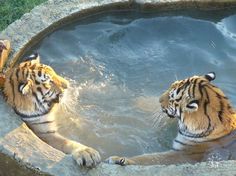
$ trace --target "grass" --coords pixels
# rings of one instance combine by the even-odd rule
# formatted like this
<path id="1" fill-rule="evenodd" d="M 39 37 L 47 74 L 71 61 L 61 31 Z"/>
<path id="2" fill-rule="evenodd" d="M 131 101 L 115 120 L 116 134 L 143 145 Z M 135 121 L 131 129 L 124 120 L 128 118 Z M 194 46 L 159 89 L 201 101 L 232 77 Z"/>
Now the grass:
<path id="1" fill-rule="evenodd" d="M 27 13 L 34 7 L 40 4 L 41 3 L 47 1 L 45 0 L 0 0 L 0 16 L 1 14 L 0 21 L 0 32 L 10 24 L 21 17 L 23 14 Z"/>

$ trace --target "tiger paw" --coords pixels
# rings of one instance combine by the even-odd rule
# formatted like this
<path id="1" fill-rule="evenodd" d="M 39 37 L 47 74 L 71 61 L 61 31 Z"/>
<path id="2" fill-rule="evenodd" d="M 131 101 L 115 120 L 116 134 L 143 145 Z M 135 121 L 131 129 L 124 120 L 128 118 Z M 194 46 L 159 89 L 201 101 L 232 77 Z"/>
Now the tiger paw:
<path id="1" fill-rule="evenodd" d="M 81 148 L 75 149 L 72 153 L 73 158 L 75 159 L 78 165 L 83 166 L 89 167 L 93 167 L 100 163 L 101 162 L 101 158 L 99 152 L 95 150 L 94 149 L 89 147 L 86 147 L 82 149 Z"/>
<path id="2" fill-rule="evenodd" d="M 105 160 L 106 163 L 111 164 L 115 164 L 123 166 L 128 165 L 130 165 L 132 163 L 129 161 L 130 160 L 124 157 L 114 156 L 112 156 Z"/>

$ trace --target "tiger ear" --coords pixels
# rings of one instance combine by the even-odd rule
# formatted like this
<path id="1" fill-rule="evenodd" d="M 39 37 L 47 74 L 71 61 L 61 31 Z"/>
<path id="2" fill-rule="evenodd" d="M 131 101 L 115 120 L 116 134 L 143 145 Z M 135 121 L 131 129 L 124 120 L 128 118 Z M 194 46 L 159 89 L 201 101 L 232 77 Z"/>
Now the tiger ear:
<path id="1" fill-rule="evenodd" d="M 25 83 L 23 83 L 23 82 L 18 85 L 18 88 L 19 92 L 23 94 L 23 95 L 27 95 L 30 91 L 31 90 L 31 86 L 32 82 L 29 80 Z"/>
<path id="2" fill-rule="evenodd" d="M 25 61 L 31 61 L 34 65 L 36 63 L 40 63 L 40 57 L 38 53 L 35 53 L 25 58 Z"/>
<path id="3" fill-rule="evenodd" d="M 216 77 L 215 73 L 214 72 L 210 72 L 204 76 L 208 81 L 211 81 L 215 79 Z"/>

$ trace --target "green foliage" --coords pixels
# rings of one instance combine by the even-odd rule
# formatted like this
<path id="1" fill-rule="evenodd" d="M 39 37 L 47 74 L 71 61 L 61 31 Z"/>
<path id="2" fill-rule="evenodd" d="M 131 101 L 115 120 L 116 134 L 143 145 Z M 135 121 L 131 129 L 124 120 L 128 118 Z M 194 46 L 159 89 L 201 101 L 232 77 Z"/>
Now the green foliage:
<path id="1" fill-rule="evenodd" d="M 38 5 L 41 3 L 47 1 L 45 0 L 0 0 L 0 16 L 1 14 L 0 21 L 0 31 L 7 27 L 8 25 L 18 19 L 24 14 L 30 12 L 31 9 L 37 5 Z"/>

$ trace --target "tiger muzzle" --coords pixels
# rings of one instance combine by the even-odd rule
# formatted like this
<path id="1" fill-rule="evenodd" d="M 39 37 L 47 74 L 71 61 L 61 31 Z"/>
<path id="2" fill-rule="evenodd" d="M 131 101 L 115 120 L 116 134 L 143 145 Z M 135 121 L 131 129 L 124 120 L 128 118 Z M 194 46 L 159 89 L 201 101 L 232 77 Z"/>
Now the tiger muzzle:
<path id="1" fill-rule="evenodd" d="M 168 111 L 168 109 L 162 107 L 162 112 L 164 112 L 167 116 L 171 118 L 175 118 L 176 117 L 175 114 L 172 113 Z"/>

